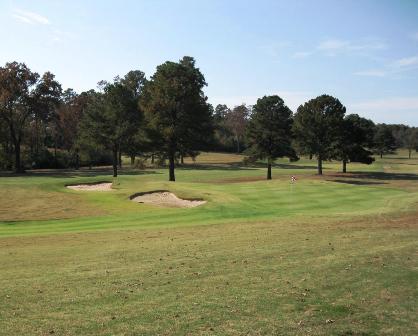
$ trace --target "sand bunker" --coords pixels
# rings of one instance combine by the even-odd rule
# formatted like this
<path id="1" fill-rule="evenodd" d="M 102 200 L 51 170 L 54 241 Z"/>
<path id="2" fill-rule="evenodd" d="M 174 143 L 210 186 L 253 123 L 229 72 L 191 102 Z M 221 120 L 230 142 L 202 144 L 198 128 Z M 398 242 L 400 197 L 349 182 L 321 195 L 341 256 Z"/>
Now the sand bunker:
<path id="1" fill-rule="evenodd" d="M 175 194 L 167 191 L 155 191 L 153 192 L 141 193 L 132 195 L 130 199 L 135 202 L 155 205 L 165 207 L 185 207 L 187 208 L 199 206 L 207 202 L 203 200 L 190 200 L 178 198 Z"/>
<path id="2" fill-rule="evenodd" d="M 84 191 L 111 191 L 112 189 L 112 183 L 110 182 L 103 182 L 99 183 L 84 184 L 76 185 L 71 185 L 65 186 L 68 188 L 73 190 Z"/>

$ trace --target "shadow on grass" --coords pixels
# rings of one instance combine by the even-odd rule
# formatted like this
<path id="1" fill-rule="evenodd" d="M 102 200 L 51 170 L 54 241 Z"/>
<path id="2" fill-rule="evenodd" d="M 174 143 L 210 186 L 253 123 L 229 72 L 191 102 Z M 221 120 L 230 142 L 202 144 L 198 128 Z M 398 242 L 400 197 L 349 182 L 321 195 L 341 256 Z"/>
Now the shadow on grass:
<path id="1" fill-rule="evenodd" d="M 377 172 L 360 172 L 356 171 L 351 173 L 351 174 L 346 176 L 346 178 L 350 178 L 378 180 L 401 180 L 418 181 L 418 174 L 410 173 L 399 173 Z"/>
<path id="2" fill-rule="evenodd" d="M 240 171 L 257 170 L 257 167 L 253 165 L 251 166 L 244 166 L 241 164 L 224 164 L 220 165 L 210 164 L 183 164 L 185 165 L 180 165 L 176 167 L 176 169 L 181 170 L 215 170 L 236 171 Z"/>
<path id="3" fill-rule="evenodd" d="M 252 163 L 248 165 L 244 165 L 241 163 L 230 163 L 228 164 L 187 164 L 181 165 L 177 167 L 178 169 L 189 170 L 217 170 L 236 171 L 255 170 L 261 168 L 266 169 L 268 164 L 262 163 Z M 281 169 L 310 170 L 316 170 L 318 166 L 314 165 L 301 165 L 293 164 L 277 163 L 273 163 L 272 167 Z M 325 167 L 324 167 L 323 170 L 330 169 Z"/>
<path id="4" fill-rule="evenodd" d="M 86 177 L 107 176 L 112 179 L 113 174 L 113 170 L 108 167 L 96 167 L 92 169 L 82 169 L 78 170 L 68 169 L 50 169 L 28 170 L 26 172 L 18 174 L 9 171 L 5 172 L 0 172 L 0 177 L 42 177 L 69 178 Z M 154 170 L 142 170 L 122 169 L 118 171 L 118 176 L 132 176 L 141 175 L 158 174 L 162 173 Z"/>
<path id="5" fill-rule="evenodd" d="M 342 180 L 337 179 L 333 180 L 327 180 L 325 181 L 332 182 L 341 183 L 345 184 L 356 185 L 378 185 L 387 184 L 387 182 L 383 182 L 367 181 L 349 180 Z"/>
<path id="6" fill-rule="evenodd" d="M 409 165 L 418 165 L 418 163 L 404 162 L 398 162 L 395 164 Z"/>
<path id="7" fill-rule="evenodd" d="M 274 164 L 273 167 L 275 167 L 283 169 L 304 169 L 317 170 L 317 166 L 315 165 L 304 165 L 286 164 Z M 321 169 L 326 170 L 330 168 L 328 168 L 324 167 Z"/>

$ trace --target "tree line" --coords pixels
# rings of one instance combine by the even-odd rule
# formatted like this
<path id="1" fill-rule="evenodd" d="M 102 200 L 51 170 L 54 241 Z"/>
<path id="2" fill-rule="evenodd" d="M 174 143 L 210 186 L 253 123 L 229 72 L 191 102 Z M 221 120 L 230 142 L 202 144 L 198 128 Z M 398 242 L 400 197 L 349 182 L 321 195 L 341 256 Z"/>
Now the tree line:
<path id="1" fill-rule="evenodd" d="M 355 114 L 346 114 L 346 108 L 337 98 L 327 95 L 322 95 L 302 104 L 294 114 L 278 95 L 261 97 L 252 107 L 244 104 L 230 108 L 222 103 L 214 107 L 209 104 L 203 90 L 207 84 L 204 76 L 196 65 L 194 58 L 186 56 L 177 62 L 168 61 L 158 66 L 155 73 L 148 79 L 143 71 L 137 70 L 130 71 L 125 76 L 99 82 L 97 89 L 79 93 L 71 89 L 63 90 L 61 85 L 50 72 L 40 75 L 32 71 L 23 63 L 11 62 L 0 68 L 0 169 L 21 173 L 27 168 L 75 168 L 112 163 L 115 178 L 122 163 L 122 155 L 130 156 L 132 165 L 139 156 L 161 164 L 168 163 L 170 181 L 175 181 L 175 165 L 183 163 L 184 156 L 194 158 L 203 150 L 213 150 L 243 153 L 247 155 L 249 161 L 263 160 L 267 166 L 267 178 L 271 179 L 272 163 L 278 158 L 286 157 L 295 162 L 303 154 L 317 160 L 318 174 L 322 174 L 322 161 L 337 160 L 342 162 L 342 171 L 346 172 L 348 163 L 355 162 L 369 164 L 374 161 L 373 154 L 383 156 L 401 147 L 408 148 L 410 158 L 413 150 L 418 150 L 418 129 L 404 125 L 376 124 Z"/>

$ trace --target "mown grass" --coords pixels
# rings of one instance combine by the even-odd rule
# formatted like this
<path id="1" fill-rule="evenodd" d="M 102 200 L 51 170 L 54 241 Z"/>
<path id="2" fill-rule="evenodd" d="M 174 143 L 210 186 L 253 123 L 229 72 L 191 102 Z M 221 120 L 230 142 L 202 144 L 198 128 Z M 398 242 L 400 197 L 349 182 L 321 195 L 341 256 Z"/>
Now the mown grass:
<path id="1" fill-rule="evenodd" d="M 418 159 L 406 160 L 401 153 L 367 166 L 350 164 L 350 176 L 338 175 L 339 163 L 327 163 L 323 179 L 315 176 L 315 163 L 308 160 L 292 163 L 281 160 L 273 172 L 274 181 L 264 181 L 265 168 L 239 166 L 237 155 L 208 154 L 178 170 L 175 184 L 167 183 L 165 170 L 132 171 L 127 168 L 115 182 L 116 191 L 82 193 L 65 189 L 65 184 L 108 180 L 107 171 L 57 172 L 35 172 L 22 177 L 0 177 L 1 206 L 0 243 L 0 334 L 9 335 L 361 335 L 415 335 L 418 325 L 416 299 L 418 295 L 417 249 L 418 227 L 416 209 L 418 198 Z M 127 198 L 136 191 L 168 189 L 183 197 L 203 197 L 209 201 L 205 206 L 191 209 L 164 209 L 131 202 Z M 288 182 L 292 173 L 299 178 L 294 186 Z"/>

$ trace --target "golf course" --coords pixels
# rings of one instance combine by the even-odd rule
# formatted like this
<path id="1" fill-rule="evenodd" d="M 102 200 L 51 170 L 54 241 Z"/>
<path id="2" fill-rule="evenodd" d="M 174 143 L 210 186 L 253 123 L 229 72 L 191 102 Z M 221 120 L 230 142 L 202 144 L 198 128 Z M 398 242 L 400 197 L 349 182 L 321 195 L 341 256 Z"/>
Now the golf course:
<path id="1" fill-rule="evenodd" d="M 346 174 L 341 174 L 341 161 L 324 162 L 322 177 L 316 174 L 316 162 L 305 157 L 296 162 L 280 158 L 273 163 L 272 180 L 265 180 L 266 163 L 243 164 L 243 155 L 220 153 L 202 153 L 193 161 L 188 159 L 176 169 L 176 182 L 167 182 L 167 168 L 134 169 L 125 161 L 117 178 L 112 178 L 112 167 L 96 167 L 77 170 L 28 170 L 25 174 L 0 173 L 0 335 L 328 335 L 415 335 L 418 327 L 417 299 L 418 295 L 418 158 L 416 152 L 410 160 L 405 150 L 398 150 L 396 154 L 379 157 L 370 165 L 350 163 Z M 155 191 L 171 192 L 180 199 L 202 201 L 196 207 L 175 207 L 135 202 L 135 195 Z M 98 183 L 112 183 L 110 190 L 72 190 L 68 186 Z"/>

